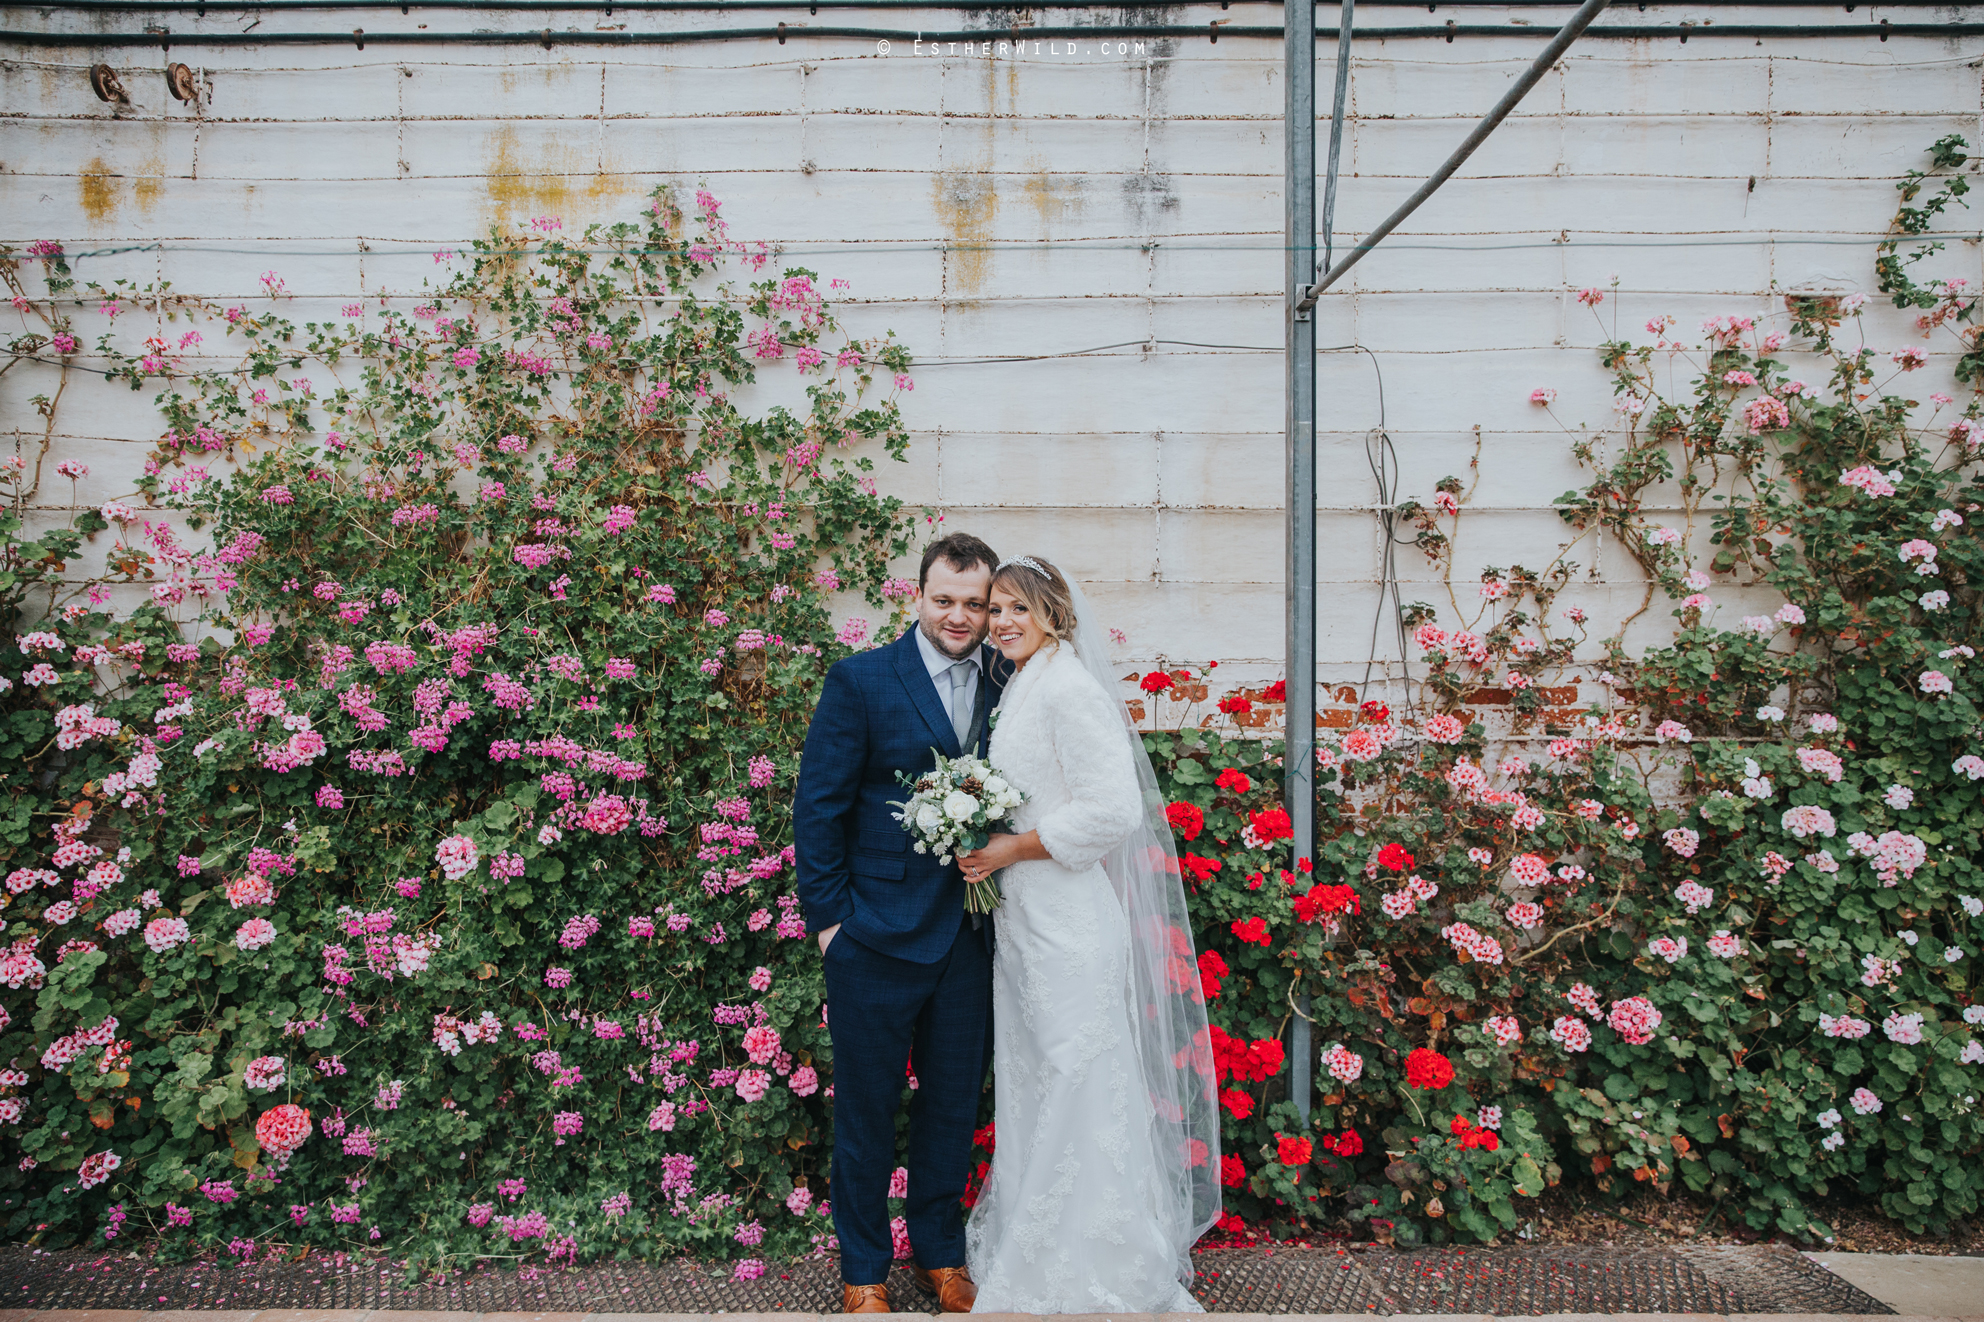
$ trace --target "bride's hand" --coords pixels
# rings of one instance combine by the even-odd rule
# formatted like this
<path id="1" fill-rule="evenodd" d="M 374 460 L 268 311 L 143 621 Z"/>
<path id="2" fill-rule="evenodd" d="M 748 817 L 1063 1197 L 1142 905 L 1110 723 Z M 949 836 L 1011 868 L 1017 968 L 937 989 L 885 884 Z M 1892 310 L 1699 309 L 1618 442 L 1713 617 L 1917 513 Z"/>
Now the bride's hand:
<path id="1" fill-rule="evenodd" d="M 1040 843 L 1037 831 L 1030 831 L 1022 835 L 992 834 L 983 848 L 958 855 L 958 859 L 967 882 L 983 880 L 994 872 L 1020 861 L 1049 859 L 1050 855 Z"/>
<path id="2" fill-rule="evenodd" d="M 1016 837 L 1005 834 L 993 834 L 982 848 L 958 856 L 965 879 L 973 882 L 982 880 L 1018 859 L 1014 848 Z"/>

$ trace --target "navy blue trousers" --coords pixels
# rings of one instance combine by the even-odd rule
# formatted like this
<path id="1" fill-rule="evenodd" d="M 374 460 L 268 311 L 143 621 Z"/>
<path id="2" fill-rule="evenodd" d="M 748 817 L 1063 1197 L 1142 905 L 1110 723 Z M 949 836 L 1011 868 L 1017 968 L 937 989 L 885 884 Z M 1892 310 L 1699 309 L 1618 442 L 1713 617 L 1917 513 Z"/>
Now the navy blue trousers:
<path id="1" fill-rule="evenodd" d="M 905 1220 L 917 1263 L 928 1269 L 965 1265 L 962 1199 L 969 1173 L 972 1133 L 990 1055 L 991 1001 L 990 923 L 975 931 L 966 918 L 945 957 L 931 965 L 902 960 L 859 943 L 843 929 L 831 941 L 823 959 L 833 1063 L 834 1143 L 829 1186 L 844 1283 L 884 1283 L 894 1257 L 887 1202 L 888 1186 L 896 1161 L 896 1125 L 907 1065 L 913 1062 L 919 1085 L 910 1102 Z"/>

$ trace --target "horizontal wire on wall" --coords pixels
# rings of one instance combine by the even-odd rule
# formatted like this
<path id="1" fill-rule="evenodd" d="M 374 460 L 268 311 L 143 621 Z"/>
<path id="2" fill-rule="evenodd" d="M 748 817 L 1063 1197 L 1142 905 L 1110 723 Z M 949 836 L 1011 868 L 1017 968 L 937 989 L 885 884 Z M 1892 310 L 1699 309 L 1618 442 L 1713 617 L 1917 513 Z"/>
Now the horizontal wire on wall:
<path id="1" fill-rule="evenodd" d="M 1387 239 L 1385 250 L 1474 252 L 1564 249 L 1708 248 L 1769 246 L 1859 246 L 1886 241 L 1984 242 L 1984 232 L 1919 236 L 1867 231 L 1862 233 L 1800 234 L 1629 236 L 1605 239 L 1554 238 L 1508 242 L 1459 242 Z M 1089 251 L 1288 251 L 1288 244 L 1277 242 L 1182 242 L 1161 238 L 1110 240 L 1058 239 L 1000 241 L 991 243 L 862 241 L 833 241 L 835 246 L 778 246 L 766 249 L 766 259 L 846 254 L 863 256 L 928 252 L 983 252 L 1022 255 L 1053 249 Z M 406 243 L 409 247 L 293 248 L 295 240 L 272 238 L 258 244 L 237 242 L 205 243 L 195 240 L 143 241 L 63 253 L 69 262 L 136 253 L 210 253 L 219 255 L 368 257 L 377 258 L 433 256 L 438 253 L 469 259 L 478 255 L 459 246 L 472 240 L 372 240 L 380 244 Z M 681 255 L 682 248 L 643 248 L 566 244 L 565 251 L 599 255 L 644 256 Z M 755 260 L 757 255 L 728 251 L 733 260 Z M 19 237 L 3 241 L 18 245 L 32 241 Z M 533 247 L 524 255 L 539 255 Z"/>

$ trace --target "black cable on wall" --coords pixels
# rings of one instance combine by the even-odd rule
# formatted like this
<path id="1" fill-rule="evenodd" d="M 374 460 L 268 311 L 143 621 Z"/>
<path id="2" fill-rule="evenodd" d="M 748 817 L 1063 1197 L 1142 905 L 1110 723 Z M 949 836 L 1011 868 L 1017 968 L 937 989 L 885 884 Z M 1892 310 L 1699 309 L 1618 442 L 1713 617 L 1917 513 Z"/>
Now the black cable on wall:
<path id="1" fill-rule="evenodd" d="M 574 30 L 430 32 L 426 31 L 211 32 L 158 29 L 124 32 L 0 31 L 0 45 L 31 47 L 218 47 L 366 45 L 431 46 L 587 46 L 624 47 L 741 40 L 775 40 L 781 45 L 797 37 L 935 44 L 1119 38 L 1204 38 L 1215 45 L 1221 38 L 1283 39 L 1280 25 L 1232 25 L 1214 20 L 1205 25 L 1147 24 L 1056 25 L 935 31 L 914 28 L 854 27 L 784 23 L 771 27 L 652 32 Z M 1584 37 L 1620 40 L 1763 39 L 1958 38 L 1984 35 L 1984 22 L 1894 23 L 1884 19 L 1878 23 L 1820 24 L 1616 24 L 1591 26 Z M 1555 29 L 1545 27 L 1448 23 L 1444 25 L 1359 29 L 1365 40 L 1454 40 L 1458 38 L 1551 37 Z M 785 8 L 796 8 L 809 0 L 796 0 Z"/>

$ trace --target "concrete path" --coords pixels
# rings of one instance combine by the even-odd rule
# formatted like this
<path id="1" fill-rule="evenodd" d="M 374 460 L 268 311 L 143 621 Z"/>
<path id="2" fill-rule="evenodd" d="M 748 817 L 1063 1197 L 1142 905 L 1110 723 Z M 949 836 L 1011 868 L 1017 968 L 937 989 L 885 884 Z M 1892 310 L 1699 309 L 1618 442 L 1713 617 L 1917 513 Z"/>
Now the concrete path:
<path id="1" fill-rule="evenodd" d="M 1920 1315 L 1984 1314 L 1984 1257 L 1886 1254 L 1818 1253 L 1806 1255 L 1901 1314 Z"/>

